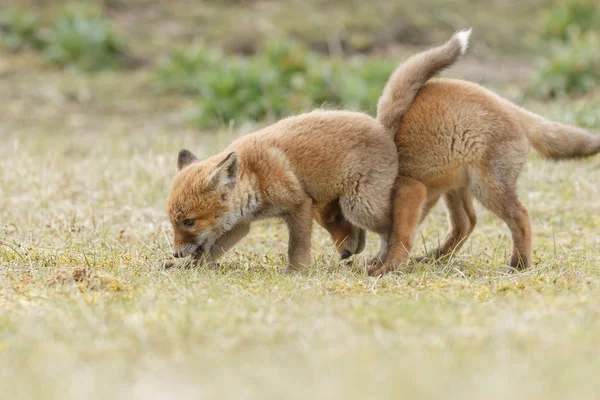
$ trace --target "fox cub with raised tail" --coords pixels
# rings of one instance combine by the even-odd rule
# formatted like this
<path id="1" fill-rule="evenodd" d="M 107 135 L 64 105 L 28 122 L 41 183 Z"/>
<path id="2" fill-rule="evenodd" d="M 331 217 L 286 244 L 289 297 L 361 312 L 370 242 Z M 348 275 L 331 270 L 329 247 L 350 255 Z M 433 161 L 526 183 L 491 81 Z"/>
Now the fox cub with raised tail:
<path id="1" fill-rule="evenodd" d="M 201 161 L 188 150 L 180 150 L 177 161 L 178 171 L 167 200 L 167 213 L 174 230 L 174 256 L 214 261 L 248 233 L 250 225 L 254 220 L 270 217 L 282 217 L 289 229 L 288 270 L 293 270 L 310 264 L 311 227 L 314 211 L 334 201 L 349 225 L 378 233 L 385 245 L 391 229 L 392 217 L 391 203 L 394 185 L 398 172 L 398 155 L 394 141 L 394 132 L 372 117 L 359 112 L 319 110 L 284 119 L 259 131 L 236 140 L 220 153 Z M 470 31 L 456 33 L 445 45 L 414 56 L 429 61 L 416 63 L 409 60 L 405 65 L 407 79 L 403 80 L 404 92 L 391 91 L 394 120 L 400 118 L 424 83 L 436 73 L 454 62 L 467 48 Z M 353 251 L 359 251 L 364 243 L 364 232 L 354 245 Z"/>
<path id="2" fill-rule="evenodd" d="M 523 270 L 531 265 L 531 230 L 528 212 L 517 196 L 516 183 L 531 145 L 544 159 L 559 160 L 587 157 L 600 153 L 600 136 L 579 128 L 547 120 L 520 107 L 476 84 L 461 80 L 447 79 L 432 79 L 422 88 L 400 120 L 392 105 L 397 101 L 389 95 L 402 86 L 401 81 L 412 78 L 401 73 L 401 77 L 393 75 L 379 102 L 377 118 L 394 136 L 399 162 L 399 169 L 393 202 L 393 227 L 388 243 L 389 252 L 379 254 L 369 270 L 369 275 L 380 275 L 400 266 L 405 269 L 409 268 L 407 263 L 417 227 L 440 198 L 444 199 L 450 227 L 440 246 L 422 257 L 416 257 L 417 262 L 439 258 L 459 250 L 475 227 L 476 217 L 473 206 L 473 198 L 500 217 L 511 230 L 513 245 L 510 267 Z M 345 219 L 345 214 L 334 201 L 315 210 L 315 217 L 331 234 L 335 242 L 348 243 L 341 251 L 354 254 L 363 249 L 351 247 L 353 243 L 364 238 L 364 232 Z"/>

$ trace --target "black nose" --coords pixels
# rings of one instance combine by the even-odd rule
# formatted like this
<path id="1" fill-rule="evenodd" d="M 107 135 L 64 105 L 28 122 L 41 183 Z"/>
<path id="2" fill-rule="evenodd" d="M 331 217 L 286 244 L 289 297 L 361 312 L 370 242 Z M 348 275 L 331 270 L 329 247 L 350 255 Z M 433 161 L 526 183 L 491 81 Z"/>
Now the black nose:
<path id="1" fill-rule="evenodd" d="M 341 254 L 341 259 L 343 260 L 348 258 L 352 256 L 352 253 L 348 250 L 343 250 Z"/>
<path id="2" fill-rule="evenodd" d="M 181 253 L 176 251 L 172 253 L 173 257 L 175 258 L 179 258 L 181 257 Z"/>

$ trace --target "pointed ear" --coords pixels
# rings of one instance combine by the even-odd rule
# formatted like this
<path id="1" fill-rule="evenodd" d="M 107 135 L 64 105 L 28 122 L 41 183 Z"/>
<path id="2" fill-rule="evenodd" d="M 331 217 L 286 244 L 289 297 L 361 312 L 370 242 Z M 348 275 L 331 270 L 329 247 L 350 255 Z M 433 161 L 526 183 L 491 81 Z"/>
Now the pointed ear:
<path id="1" fill-rule="evenodd" d="M 198 161 L 198 159 L 193 153 L 186 149 L 181 149 L 178 154 L 177 163 L 177 170 L 178 172 L 186 166 L 194 162 Z"/>
<path id="2" fill-rule="evenodd" d="M 238 160 L 238 156 L 237 152 L 231 152 L 218 164 L 208 178 L 209 184 L 213 189 L 215 189 L 226 186 L 231 190 L 237 182 Z"/>

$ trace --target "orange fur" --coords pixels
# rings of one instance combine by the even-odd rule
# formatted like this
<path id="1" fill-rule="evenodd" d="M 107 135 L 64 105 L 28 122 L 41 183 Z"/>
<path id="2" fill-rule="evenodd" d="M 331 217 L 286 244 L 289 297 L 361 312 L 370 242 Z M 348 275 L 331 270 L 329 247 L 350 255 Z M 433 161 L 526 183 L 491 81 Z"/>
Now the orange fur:
<path id="1" fill-rule="evenodd" d="M 284 119 L 258 132 L 246 136 L 232 143 L 221 153 L 200 161 L 188 151 L 182 149 L 178 158 L 179 173 L 175 176 L 167 202 L 167 212 L 173 226 L 175 238 L 174 248 L 176 256 L 204 256 L 217 257 L 247 233 L 246 226 L 256 219 L 271 217 L 282 217 L 289 228 L 288 270 L 294 270 L 310 264 L 310 241 L 313 208 L 315 204 L 338 201 L 347 220 L 354 225 L 386 235 L 391 228 L 390 205 L 394 180 L 397 173 L 397 157 L 392 138 L 375 119 L 365 114 L 353 112 L 316 110 L 312 112 Z M 186 226 L 186 219 L 193 225 Z"/>
<path id="2" fill-rule="evenodd" d="M 517 180 L 531 145 L 543 156 L 553 159 L 565 159 L 590 156 L 600 152 L 600 135 L 594 135 L 582 129 L 550 121 L 521 108 L 478 85 L 466 81 L 449 79 L 433 79 L 423 87 L 404 116 L 395 138 L 399 159 L 399 175 L 395 186 L 394 213 L 394 225 L 388 245 L 390 249 L 382 265 L 373 265 L 370 275 L 379 275 L 401 266 L 406 269 L 413 238 L 418 224 L 441 197 L 445 200 L 450 226 L 449 231 L 440 247 L 417 259 L 424 260 L 441 257 L 458 251 L 475 226 L 476 218 L 472 203 L 474 197 L 505 221 L 512 234 L 513 248 L 510 264 L 515 270 L 531 266 L 531 230 L 527 210 L 519 201 L 516 188 Z M 345 234 L 357 235 L 349 228 Z M 344 234 L 336 231 L 336 237 Z"/>

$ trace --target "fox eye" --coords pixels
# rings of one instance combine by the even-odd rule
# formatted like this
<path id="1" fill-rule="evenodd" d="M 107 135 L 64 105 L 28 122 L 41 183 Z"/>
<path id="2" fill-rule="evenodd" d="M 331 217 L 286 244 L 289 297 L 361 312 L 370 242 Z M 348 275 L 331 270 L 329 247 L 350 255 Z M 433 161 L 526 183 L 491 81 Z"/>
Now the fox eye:
<path id="1" fill-rule="evenodd" d="M 195 219 L 186 219 L 183 221 L 183 225 L 188 228 L 189 228 L 193 227 L 195 223 Z"/>

